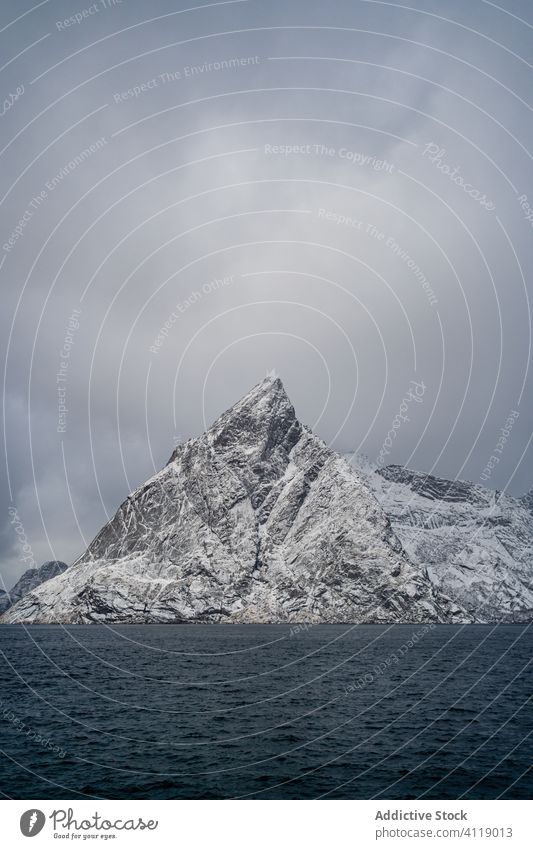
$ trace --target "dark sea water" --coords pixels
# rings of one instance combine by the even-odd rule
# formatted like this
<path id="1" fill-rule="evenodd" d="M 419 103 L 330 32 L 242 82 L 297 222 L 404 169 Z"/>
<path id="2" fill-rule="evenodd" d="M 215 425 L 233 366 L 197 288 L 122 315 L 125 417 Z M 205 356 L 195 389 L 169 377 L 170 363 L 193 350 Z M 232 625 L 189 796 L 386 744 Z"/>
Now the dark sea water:
<path id="1" fill-rule="evenodd" d="M 426 626 L 314 626 L 294 633 L 289 626 L 183 626 L 0 626 L 0 790 L 12 798 L 320 798 L 529 798 L 533 792 L 531 682 L 532 628 L 524 626 L 438 626 L 423 633 Z"/>

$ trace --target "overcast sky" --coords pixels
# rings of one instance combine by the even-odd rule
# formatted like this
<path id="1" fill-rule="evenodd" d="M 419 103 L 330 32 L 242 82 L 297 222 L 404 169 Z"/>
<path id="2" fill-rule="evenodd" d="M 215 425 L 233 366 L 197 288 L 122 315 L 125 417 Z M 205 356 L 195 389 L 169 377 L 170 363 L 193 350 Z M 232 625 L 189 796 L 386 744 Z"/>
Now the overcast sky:
<path id="1" fill-rule="evenodd" d="M 244 0 L 193 5 L 169 0 L 76 2 L 4 0 L 1 7 L 2 81 L 1 253 L 5 445 L 1 514 L 1 579 L 8 588 L 26 567 L 9 510 L 15 507 L 36 564 L 51 558 L 73 561 L 129 492 L 165 463 L 176 441 L 195 435 L 273 369 L 280 375 L 302 421 L 339 451 L 360 450 L 375 461 L 410 387 L 423 385 L 421 403 L 411 400 L 388 459 L 449 478 L 463 478 L 521 495 L 533 484 L 531 447 L 530 309 L 533 233 L 532 101 L 533 9 L 529 1 L 411 0 L 410 4 L 372 0 Z M 512 422 L 503 451 L 493 454 L 510 414 Z M 499 457 L 488 477 L 484 471 L 492 455 Z"/>

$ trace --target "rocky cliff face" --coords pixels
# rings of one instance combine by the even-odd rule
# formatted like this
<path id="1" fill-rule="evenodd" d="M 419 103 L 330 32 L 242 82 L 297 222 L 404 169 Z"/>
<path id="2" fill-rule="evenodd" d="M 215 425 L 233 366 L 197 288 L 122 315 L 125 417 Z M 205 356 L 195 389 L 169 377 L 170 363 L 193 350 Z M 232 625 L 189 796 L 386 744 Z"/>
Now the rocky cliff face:
<path id="1" fill-rule="evenodd" d="M 82 557 L 64 574 L 26 596 L 3 616 L 3 622 L 338 622 L 451 621 L 462 612 L 441 593 L 436 594 L 424 567 L 408 557 L 386 514 L 362 476 L 298 421 L 280 380 L 267 378 L 213 424 L 206 433 L 177 447 L 164 469 L 129 496 Z"/>
<path id="2" fill-rule="evenodd" d="M 451 482 L 391 465 L 378 471 L 360 458 L 341 458 L 299 422 L 279 379 L 266 379 L 216 421 L 206 433 L 179 446 L 161 471 L 128 497 L 75 565 L 25 595 L 3 615 L 1 622 L 162 622 L 519 622 L 532 620 L 533 497 L 517 499 L 462 481 Z"/>
<path id="3" fill-rule="evenodd" d="M 436 590 L 451 599 L 469 616 L 479 622 L 524 622 L 533 620 L 533 517 L 527 497 L 519 499 L 463 481 L 448 481 L 393 465 L 377 471 L 366 465 L 362 469 L 365 478 L 390 520 L 408 555 L 416 562 L 423 563 Z"/>
<path id="4" fill-rule="evenodd" d="M 41 567 L 29 569 L 25 571 L 19 580 L 9 592 L 0 591 L 0 612 L 3 612 L 11 606 L 15 604 L 23 597 L 46 581 L 60 574 L 68 568 L 66 563 L 59 561 L 46 561 Z"/>

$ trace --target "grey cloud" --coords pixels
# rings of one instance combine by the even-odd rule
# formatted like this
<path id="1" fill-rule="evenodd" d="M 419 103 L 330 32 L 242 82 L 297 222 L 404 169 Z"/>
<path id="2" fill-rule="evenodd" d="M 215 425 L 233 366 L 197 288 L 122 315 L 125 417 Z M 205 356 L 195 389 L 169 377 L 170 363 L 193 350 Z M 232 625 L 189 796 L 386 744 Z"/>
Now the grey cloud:
<path id="1" fill-rule="evenodd" d="M 514 18 L 485 4 L 482 12 L 458 2 L 425 4 L 426 11 L 462 22 L 458 28 L 437 18 L 378 3 L 238 3 L 194 11 L 136 27 L 137 22 L 180 9 L 161 0 L 149 6 L 128 1 L 59 32 L 54 22 L 73 13 L 71 4 L 40 7 L 4 32 L 11 57 L 48 32 L 49 36 L 4 70 L 4 94 L 23 82 L 25 93 L 2 118 L 3 145 L 20 133 L 3 155 L 4 245 L 27 209 L 32 213 L 4 260 L 3 354 L 12 331 L 6 370 L 6 449 L 12 492 L 38 559 L 73 559 L 128 493 L 168 459 L 174 440 L 194 435 L 273 367 L 281 375 L 301 417 L 342 452 L 358 449 L 375 458 L 411 379 L 424 380 L 428 391 L 389 459 L 450 477 L 479 479 L 511 409 L 521 410 L 490 485 L 520 494 L 531 486 L 531 407 L 527 287 L 531 276 L 531 230 L 516 196 L 533 194 L 528 143 L 531 127 L 525 66 L 508 51 L 527 57 L 530 40 Z M 68 364 L 66 433 L 57 434 L 57 374 L 67 321 L 73 308 L 82 309 Z M 8 522 L 9 491 L 3 488 L 2 576 L 11 585 L 24 568 Z M 186 75 L 184 67 L 258 55 L 259 63 Z M 448 168 L 495 202 L 496 211 L 487 211 L 444 172 Z M 66 173 L 35 210 L 29 203 L 62 168 Z M 149 348 L 174 310 L 178 315 L 157 355 Z M 107 143 L 71 168 L 69 164 L 101 136 Z M 1 11 L 5 23 L 21 14 L 19 3 L 7 2 Z M 265 153 L 265 146 L 301 146 L 301 154 Z M 115 96 L 155 79 L 158 84 L 117 102 Z M 430 142 L 445 151 L 437 163 L 423 153 Z M 439 303 L 431 305 L 419 274 L 425 276 Z M 513 12 L 528 19 L 529 4 L 514 3 Z M 32 85 L 30 81 L 57 62 L 63 62 Z M 233 278 L 230 286 L 208 287 L 221 278 Z M 503 50 L 466 26 L 505 44 Z M 159 75 L 179 73 L 182 78 L 163 82 Z M 201 35 L 255 29 L 202 39 Z M 38 118 L 34 117 L 57 98 L 63 98 Z M 274 60 L 281 56 L 326 58 Z M 70 492 L 63 469 L 63 442 Z M 335 153 L 315 152 L 321 144 Z"/>

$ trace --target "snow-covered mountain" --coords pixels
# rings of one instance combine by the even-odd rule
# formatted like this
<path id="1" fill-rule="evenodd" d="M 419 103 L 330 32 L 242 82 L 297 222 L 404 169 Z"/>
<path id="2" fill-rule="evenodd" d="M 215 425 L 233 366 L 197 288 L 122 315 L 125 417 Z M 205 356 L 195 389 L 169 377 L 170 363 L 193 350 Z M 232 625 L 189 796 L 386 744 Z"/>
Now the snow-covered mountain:
<path id="1" fill-rule="evenodd" d="M 458 622 L 528 621 L 533 618 L 533 601 L 530 582 L 533 539 L 533 515 L 527 503 L 465 482 L 449 482 L 393 466 L 378 471 L 362 458 L 341 458 L 299 421 L 279 379 L 265 379 L 199 437 L 179 445 L 164 468 L 127 498 L 75 565 L 27 595 L 5 613 L 1 622 L 414 622 L 425 621 Z"/>
<path id="2" fill-rule="evenodd" d="M 349 461 L 363 475 L 388 517 L 405 550 L 412 559 L 426 566 L 431 581 L 435 588 L 454 601 L 477 622 L 520 622 L 533 620 L 533 517 L 531 500 L 526 496 L 520 499 L 464 481 L 449 481 L 396 466 L 390 466 L 377 470 L 370 463 L 353 456 Z"/>
<path id="3" fill-rule="evenodd" d="M 460 611 L 434 591 L 424 567 L 408 559 L 382 508 L 361 476 L 299 421 L 279 379 L 267 378 L 222 416 L 204 434 L 177 447 L 166 466 L 127 499 L 71 569 L 25 597 L 4 615 L 3 622 L 302 622 L 425 621 L 448 620 Z"/>
<path id="4" fill-rule="evenodd" d="M 20 599 L 49 579 L 61 573 L 68 568 L 66 563 L 59 561 L 47 561 L 38 568 L 33 568 L 26 570 L 11 590 L 7 593 L 4 591 L 0 591 L 0 612 L 3 612 L 12 605 L 16 604 Z"/>

